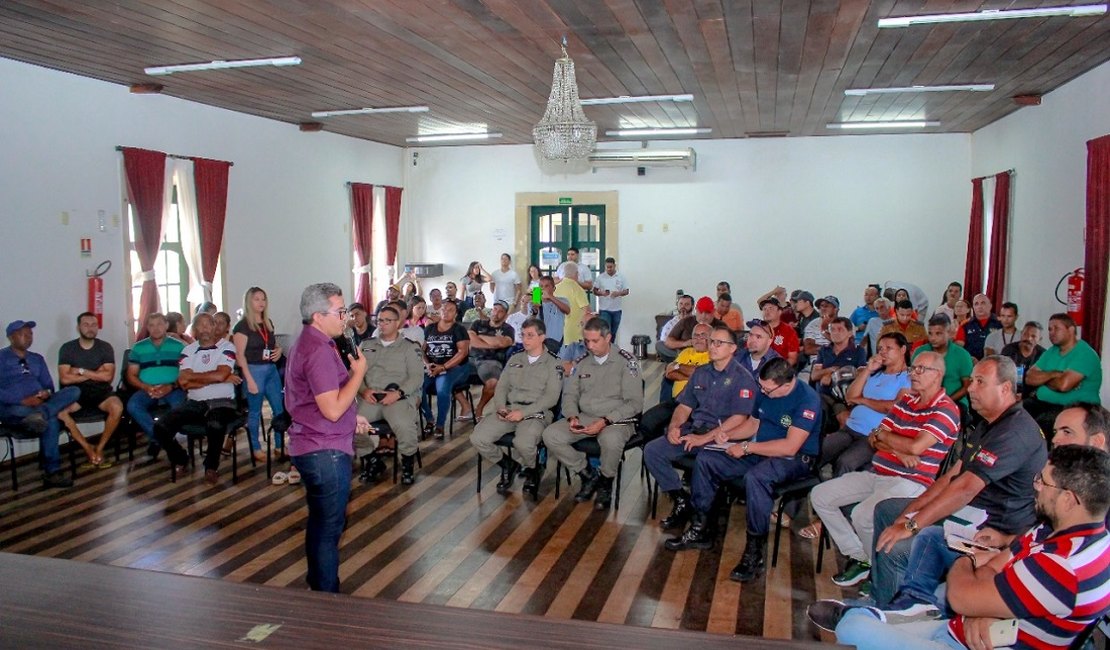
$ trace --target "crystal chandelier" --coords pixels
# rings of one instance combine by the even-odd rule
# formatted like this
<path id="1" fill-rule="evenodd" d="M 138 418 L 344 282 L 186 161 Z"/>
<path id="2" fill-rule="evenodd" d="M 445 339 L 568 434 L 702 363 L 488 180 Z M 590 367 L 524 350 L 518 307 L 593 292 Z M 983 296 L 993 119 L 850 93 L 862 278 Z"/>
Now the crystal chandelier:
<path id="1" fill-rule="evenodd" d="M 566 161 L 586 159 L 593 151 L 596 141 L 597 128 L 595 123 L 587 119 L 582 110 L 576 81 L 574 64 L 566 52 L 566 38 L 562 44 L 562 57 L 556 61 L 549 100 L 543 117 L 533 129 L 534 142 L 545 159 Z"/>

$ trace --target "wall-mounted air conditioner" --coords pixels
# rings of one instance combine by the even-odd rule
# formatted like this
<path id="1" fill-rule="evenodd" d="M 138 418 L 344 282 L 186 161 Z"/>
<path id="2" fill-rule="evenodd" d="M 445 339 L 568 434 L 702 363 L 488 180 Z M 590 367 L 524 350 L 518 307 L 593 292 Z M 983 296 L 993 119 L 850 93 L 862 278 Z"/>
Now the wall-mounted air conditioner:
<path id="1" fill-rule="evenodd" d="M 591 166 L 595 167 L 679 167 L 696 169 L 696 151 L 692 148 L 682 148 L 680 149 L 627 149 L 597 150 L 591 154 L 588 159 Z"/>

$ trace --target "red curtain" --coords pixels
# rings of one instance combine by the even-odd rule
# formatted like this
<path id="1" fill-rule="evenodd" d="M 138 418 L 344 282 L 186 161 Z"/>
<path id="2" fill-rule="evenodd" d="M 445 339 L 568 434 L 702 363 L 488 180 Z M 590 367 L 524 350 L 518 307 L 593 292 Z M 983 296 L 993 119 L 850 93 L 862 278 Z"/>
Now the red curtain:
<path id="1" fill-rule="evenodd" d="M 137 329 L 140 339 L 146 336 L 145 320 L 149 314 L 159 311 L 159 298 L 153 269 L 160 246 L 164 201 L 166 153 L 126 147 L 122 149 L 127 187 L 128 199 L 133 209 L 136 228 L 136 248 L 143 277 L 143 282 L 140 297 L 140 309 L 137 315 Z"/>
<path id="2" fill-rule="evenodd" d="M 397 245 L 401 204 L 401 199 L 403 188 L 386 186 L 385 191 L 385 214 L 386 252 L 387 266 L 393 267 L 396 262 Z M 399 278 L 399 274 L 394 270 L 394 276 Z"/>
<path id="3" fill-rule="evenodd" d="M 964 296 L 971 297 L 981 292 L 983 268 L 982 262 L 983 258 L 983 178 L 972 179 L 973 191 L 970 218 L 964 281 L 963 286 Z"/>
<path id="4" fill-rule="evenodd" d="M 1005 283 L 1007 267 L 1009 232 L 1009 210 L 1011 191 L 1011 171 L 999 173 L 995 177 L 995 193 L 993 205 L 992 229 L 989 252 L 989 271 L 985 293 L 997 310 L 1005 300 Z"/>
<path id="5" fill-rule="evenodd" d="M 1087 142 L 1088 150 L 1084 283 L 1082 301 L 1083 313 L 1082 338 L 1102 355 L 1102 341 L 1107 295 L 1108 255 L 1110 255 L 1110 134 Z"/>
<path id="6" fill-rule="evenodd" d="M 205 300 L 212 300 L 212 287 L 222 243 L 226 214 L 230 162 L 198 158 L 193 158 L 196 193 L 196 201 L 201 249 L 202 272 Z"/>
<path id="7" fill-rule="evenodd" d="M 352 220 L 354 231 L 355 250 L 360 267 L 356 277 L 355 300 L 365 305 L 372 310 L 374 306 L 371 302 L 370 281 L 369 267 L 372 247 L 373 199 L 373 184 L 351 183 L 352 201 Z"/>

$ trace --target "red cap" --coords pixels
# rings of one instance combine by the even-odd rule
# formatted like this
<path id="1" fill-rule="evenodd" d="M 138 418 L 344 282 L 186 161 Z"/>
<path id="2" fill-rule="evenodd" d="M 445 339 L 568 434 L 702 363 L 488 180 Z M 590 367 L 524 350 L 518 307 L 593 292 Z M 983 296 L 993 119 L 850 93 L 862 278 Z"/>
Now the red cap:
<path id="1" fill-rule="evenodd" d="M 707 296 L 703 296 L 696 301 L 696 311 L 703 313 L 711 313 L 715 311 L 715 303 L 713 299 Z"/>

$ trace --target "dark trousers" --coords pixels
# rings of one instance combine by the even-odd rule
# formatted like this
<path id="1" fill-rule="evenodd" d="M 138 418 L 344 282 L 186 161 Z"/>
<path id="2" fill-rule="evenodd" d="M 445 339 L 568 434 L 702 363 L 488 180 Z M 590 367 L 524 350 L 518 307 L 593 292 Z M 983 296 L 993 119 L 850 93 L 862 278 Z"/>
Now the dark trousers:
<path id="1" fill-rule="evenodd" d="M 175 434 L 185 425 L 205 425 L 207 446 L 204 462 L 205 469 L 214 470 L 218 467 L 224 439 L 230 426 L 239 416 L 232 400 L 217 399 L 205 401 L 188 400 L 175 408 L 154 426 L 155 436 L 158 442 L 166 451 L 171 463 L 180 466 L 188 463 L 188 454 L 175 439 Z"/>
<path id="2" fill-rule="evenodd" d="M 1051 442 L 1054 432 L 1054 425 L 1056 416 L 1063 410 L 1063 406 L 1042 401 L 1032 396 L 1022 400 L 1022 407 L 1034 418 L 1041 430 L 1046 440 Z"/>
<path id="3" fill-rule="evenodd" d="M 773 503 L 772 493 L 776 485 L 791 482 L 808 476 L 812 471 L 809 463 L 800 457 L 790 458 L 768 458 L 756 455 L 750 455 L 737 459 L 723 452 L 707 450 L 697 455 L 692 482 L 692 498 L 694 506 L 699 512 L 708 513 L 712 506 L 717 490 L 721 483 L 743 478 L 747 502 L 747 533 L 754 536 L 764 536 L 768 534 Z"/>
<path id="4" fill-rule="evenodd" d="M 640 429 L 645 443 L 649 442 L 663 436 L 677 406 L 676 402 L 668 397 L 668 399 L 660 402 L 646 411 L 641 418 Z"/>
<path id="5" fill-rule="evenodd" d="M 844 428 L 827 435 L 822 444 L 822 452 L 818 467 L 831 464 L 834 478 L 850 472 L 863 471 L 870 467 L 874 452 L 868 441 L 868 436 L 856 432 L 848 428 Z"/>
<path id="6" fill-rule="evenodd" d="M 339 542 L 345 526 L 352 470 L 352 456 L 336 450 L 322 450 L 293 458 L 293 463 L 300 473 L 306 489 L 306 500 L 309 512 L 305 532 L 305 544 L 307 564 L 307 582 L 312 591 L 339 592 Z"/>

